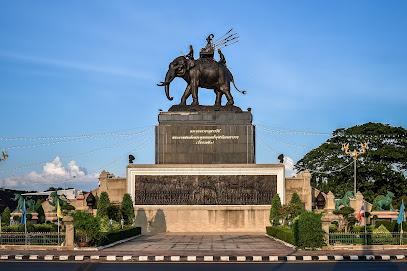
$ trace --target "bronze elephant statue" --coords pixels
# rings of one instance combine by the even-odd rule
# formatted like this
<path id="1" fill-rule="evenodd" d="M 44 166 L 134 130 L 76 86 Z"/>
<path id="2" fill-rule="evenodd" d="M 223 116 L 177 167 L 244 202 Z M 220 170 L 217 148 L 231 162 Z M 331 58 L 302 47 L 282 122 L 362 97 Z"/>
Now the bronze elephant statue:
<path id="1" fill-rule="evenodd" d="M 159 86 L 165 86 L 165 91 L 167 98 L 171 101 L 174 97 L 170 97 L 169 90 L 170 83 L 177 77 L 183 78 L 188 84 L 181 99 L 180 105 L 186 105 L 186 101 L 191 94 L 193 101 L 191 105 L 199 105 L 198 94 L 198 88 L 213 89 L 216 95 L 215 105 L 219 106 L 221 105 L 222 95 L 225 95 L 227 99 L 227 105 L 234 105 L 234 100 L 230 90 L 230 83 L 232 82 L 236 90 L 244 94 L 247 92 L 241 91 L 235 85 L 232 73 L 228 69 L 223 55 L 219 49 L 220 60 L 216 61 L 212 58 L 200 58 L 196 60 L 193 57 L 193 50 L 191 45 L 191 52 L 186 56 L 180 56 L 176 58 L 169 64 L 169 68 L 166 74 L 165 81 L 160 84 L 156 84 Z"/>

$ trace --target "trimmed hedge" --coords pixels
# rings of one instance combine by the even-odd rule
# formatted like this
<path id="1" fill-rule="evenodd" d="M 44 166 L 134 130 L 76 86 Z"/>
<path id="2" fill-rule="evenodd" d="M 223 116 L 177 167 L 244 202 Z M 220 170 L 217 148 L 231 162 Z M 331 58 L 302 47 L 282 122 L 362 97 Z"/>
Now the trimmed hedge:
<path id="1" fill-rule="evenodd" d="M 27 225 L 27 232 L 57 232 L 58 230 L 57 225 L 55 224 L 33 224 L 28 222 Z M 2 232 L 25 232 L 25 226 L 20 224 L 21 225 L 6 226 L 2 226 Z"/>
<path id="2" fill-rule="evenodd" d="M 351 232 L 362 232 L 362 234 L 365 230 L 365 227 L 363 226 L 353 226 L 350 231 Z M 375 227 L 376 226 L 370 225 L 366 227 L 366 231 L 368 232 L 372 232 Z"/>
<path id="3" fill-rule="evenodd" d="M 268 235 L 272 236 L 291 244 L 295 245 L 295 241 L 294 234 L 289 228 L 285 228 L 280 226 L 269 226 L 265 228 Z"/>
<path id="4" fill-rule="evenodd" d="M 104 234 L 103 233 L 103 238 L 101 238 L 100 243 L 95 246 L 100 246 L 105 245 L 121 240 L 135 236 L 141 234 L 141 227 L 129 227 L 131 228 L 126 228 Z"/>
<path id="5" fill-rule="evenodd" d="M 301 248 L 309 248 L 313 249 L 319 248 L 325 245 L 325 232 L 322 228 L 322 214 L 318 214 L 313 212 L 308 211 L 302 213 L 297 220 L 294 220 L 293 225 L 293 231 L 296 245 Z"/>
<path id="6" fill-rule="evenodd" d="M 393 232 L 399 232 L 400 230 L 400 226 L 401 225 L 397 224 L 397 221 L 389 222 L 391 221 L 383 220 L 379 220 L 375 222 L 375 228 L 377 228 L 381 226 L 382 224 L 388 231 Z M 403 231 L 407 231 L 407 222 L 405 221 L 404 220 L 402 224 L 403 226 Z"/>

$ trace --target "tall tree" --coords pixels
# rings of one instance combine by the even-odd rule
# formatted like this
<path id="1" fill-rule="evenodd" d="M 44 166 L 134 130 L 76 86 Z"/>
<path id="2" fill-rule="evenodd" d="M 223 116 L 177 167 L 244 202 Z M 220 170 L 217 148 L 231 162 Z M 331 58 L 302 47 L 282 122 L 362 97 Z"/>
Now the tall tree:
<path id="1" fill-rule="evenodd" d="M 133 219 L 135 216 L 133 204 L 130 194 L 126 193 L 127 194 L 124 194 L 121 205 L 121 211 L 123 215 L 123 219 L 125 220 L 125 224 L 127 224 L 128 225 L 133 223 Z"/>
<path id="2" fill-rule="evenodd" d="M 326 193 L 331 191 L 336 195 L 340 194 L 343 195 L 347 191 L 353 191 L 353 157 L 347 154 L 342 151 L 342 144 L 349 144 L 349 150 L 361 150 L 360 143 L 367 142 L 369 147 L 365 154 L 360 155 L 357 159 L 357 190 L 361 192 L 367 201 L 372 202 L 377 195 L 384 194 L 391 191 L 395 193 L 396 198 L 400 197 L 407 188 L 407 180 L 406 176 L 407 164 L 407 130 L 402 127 L 393 127 L 387 124 L 375 123 L 368 122 L 364 124 L 351 127 L 347 129 L 342 128 L 334 131 L 333 136 L 320 146 L 310 151 L 300 160 L 294 165 L 297 171 L 308 169 L 312 173 L 311 184 L 318 189 Z"/>
<path id="3" fill-rule="evenodd" d="M 45 223 L 46 218 L 44 210 L 41 203 L 45 201 L 42 199 L 38 199 L 35 206 L 35 211 L 37 212 L 38 216 L 37 222 L 38 224 L 42 224 Z"/>
<path id="4" fill-rule="evenodd" d="M 8 207 L 6 207 L 3 212 L 1 218 L 1 223 L 4 223 L 8 225 L 10 224 L 11 212 L 10 208 Z"/>
<path id="5" fill-rule="evenodd" d="M 293 194 L 289 203 L 291 214 L 293 218 L 294 218 L 298 216 L 303 212 L 304 212 L 304 207 L 303 203 L 300 198 L 298 194 L 295 192 Z"/>
<path id="6" fill-rule="evenodd" d="M 281 217 L 280 209 L 282 208 L 281 201 L 278 193 L 273 197 L 271 205 L 270 215 L 269 219 L 271 224 L 274 226 L 279 224 L 279 220 Z"/>
<path id="7" fill-rule="evenodd" d="M 102 192 L 97 202 L 97 216 L 99 217 L 108 215 L 108 209 L 110 206 L 111 205 L 109 197 L 107 192 Z"/>

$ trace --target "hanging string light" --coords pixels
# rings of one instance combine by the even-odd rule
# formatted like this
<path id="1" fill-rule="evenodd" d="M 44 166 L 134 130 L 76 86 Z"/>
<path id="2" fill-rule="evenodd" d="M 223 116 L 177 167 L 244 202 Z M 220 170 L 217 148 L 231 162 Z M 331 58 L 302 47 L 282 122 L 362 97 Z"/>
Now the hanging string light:
<path id="1" fill-rule="evenodd" d="M 259 132 L 255 133 L 258 134 L 267 138 L 275 141 L 281 143 L 286 144 L 292 146 L 304 148 L 312 150 L 313 148 L 306 146 L 293 143 L 286 142 L 275 138 L 270 137 Z"/>
<path id="2" fill-rule="evenodd" d="M 155 127 L 152 127 L 145 130 L 136 133 L 126 134 L 122 134 L 122 135 L 111 138 L 105 138 L 101 137 L 98 135 L 89 135 L 83 136 L 70 140 L 53 141 L 49 142 L 45 142 L 36 144 L 26 145 L 18 145 L 6 147 L 1 148 L 4 150 L 17 149 L 24 149 L 51 145 L 63 143 L 67 143 L 76 142 L 84 140 L 93 139 L 114 140 L 124 139 L 122 138 L 125 137 L 131 137 L 145 133 L 153 129 Z"/>
<path id="3" fill-rule="evenodd" d="M 82 176 L 76 177 L 78 176 L 73 176 L 65 180 L 56 182 L 49 183 L 39 182 L 24 180 L 24 179 L 20 177 L 10 173 L 0 168 L 0 171 L 5 173 L 12 177 L 21 181 L 25 183 L 40 184 L 48 184 L 46 185 L 53 184 L 57 184 L 69 182 L 83 178 L 93 174 L 107 168 L 112 165 L 116 163 L 125 157 L 132 153 L 141 151 L 146 148 L 153 142 L 154 142 L 154 139 L 151 139 L 146 145 L 141 148 L 137 149 L 134 149 L 122 156 L 121 156 L 112 162 L 106 165 L 86 174 Z"/>
<path id="4" fill-rule="evenodd" d="M 274 129 L 264 126 L 257 124 L 255 126 L 260 128 L 271 133 L 283 134 L 302 135 L 317 135 L 328 136 L 332 136 L 332 133 L 315 132 L 305 131 L 296 131 L 298 130 L 292 131 L 287 131 Z"/>
<path id="5" fill-rule="evenodd" d="M 132 145 L 151 139 L 154 135 L 151 135 L 147 137 L 139 140 L 138 141 L 134 141 L 124 145 L 114 145 L 101 148 L 82 153 L 76 155 L 68 156 L 60 158 L 61 161 L 68 159 L 72 159 L 78 157 L 96 152 L 103 150 L 118 148 L 126 147 Z M 47 162 L 42 162 L 34 164 L 28 165 L 12 168 L 2 170 L 3 172 L 7 172 L 16 170 L 29 168 L 32 167 L 44 165 L 51 162 L 52 161 L 45 161 Z"/>
<path id="6" fill-rule="evenodd" d="M 133 133 L 125 133 L 107 132 L 95 134 L 91 134 L 74 136 L 53 136 L 31 137 L 0 137 L 0 141 L 10 141 L 23 140 L 27 141 L 38 140 L 48 140 L 69 139 L 90 138 L 104 137 L 102 136 L 111 135 L 118 137 L 127 137 L 137 135 L 148 131 L 154 128 L 156 126 L 152 125 L 154 126 L 147 126 L 150 127 L 146 129 L 139 132 Z"/>
<path id="7" fill-rule="evenodd" d="M 257 138 L 256 137 L 256 141 L 257 141 L 262 145 L 268 149 L 273 150 L 271 151 L 275 152 L 278 156 L 279 154 L 276 150 L 269 146 L 264 143 Z"/>

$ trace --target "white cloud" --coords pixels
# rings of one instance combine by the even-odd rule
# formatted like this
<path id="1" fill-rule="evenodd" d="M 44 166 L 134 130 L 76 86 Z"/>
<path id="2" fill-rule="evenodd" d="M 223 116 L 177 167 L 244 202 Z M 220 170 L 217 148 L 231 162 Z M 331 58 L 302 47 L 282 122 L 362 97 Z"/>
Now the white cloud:
<path id="1" fill-rule="evenodd" d="M 293 159 L 285 155 L 283 163 L 285 167 L 286 175 L 286 177 L 291 177 L 295 175 L 296 173 L 296 171 L 294 169 L 294 163 Z"/>
<path id="2" fill-rule="evenodd" d="M 66 182 L 66 186 L 86 190 L 95 188 L 97 185 L 98 174 L 91 174 L 87 176 L 87 170 L 77 165 L 75 161 L 69 162 L 67 167 L 64 167 L 58 155 L 52 162 L 46 163 L 43 167 L 43 171 L 40 173 L 33 171 L 24 175 L 7 178 L 3 180 L 0 180 L 0 186 L 4 186 L 8 188 L 18 189 L 35 190 L 40 191 L 46 189 L 51 186 L 58 187 L 64 187 L 65 183 L 64 181 L 73 178 L 73 179 Z"/>

